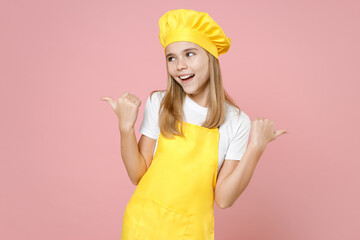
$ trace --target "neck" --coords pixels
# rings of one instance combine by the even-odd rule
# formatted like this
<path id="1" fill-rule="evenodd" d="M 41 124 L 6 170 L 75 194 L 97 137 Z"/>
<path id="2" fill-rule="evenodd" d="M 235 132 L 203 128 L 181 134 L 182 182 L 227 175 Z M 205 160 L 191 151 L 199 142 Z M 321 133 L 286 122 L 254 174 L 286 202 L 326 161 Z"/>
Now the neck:
<path id="1" fill-rule="evenodd" d="M 195 102 L 201 106 L 204 107 L 208 108 L 209 106 L 208 102 L 208 98 L 205 96 L 193 95 L 194 94 L 189 95 L 191 94 L 188 94 L 189 98 L 190 98 Z"/>

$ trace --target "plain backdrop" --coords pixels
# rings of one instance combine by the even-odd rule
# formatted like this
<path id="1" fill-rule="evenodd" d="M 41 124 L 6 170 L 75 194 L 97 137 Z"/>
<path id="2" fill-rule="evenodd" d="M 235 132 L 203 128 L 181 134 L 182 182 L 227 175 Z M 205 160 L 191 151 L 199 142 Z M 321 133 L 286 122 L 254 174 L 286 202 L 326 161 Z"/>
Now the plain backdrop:
<path id="1" fill-rule="evenodd" d="M 158 19 L 168 10 L 183 8 L 206 12 L 218 22 L 232 42 L 229 52 L 219 57 L 225 87 L 241 108 L 252 120 L 258 116 L 274 120 L 276 129 L 286 129 L 290 132 L 269 143 L 246 190 L 231 208 L 221 209 L 215 203 L 215 238 L 221 240 L 277 240 L 360 239 L 359 224 L 360 215 L 359 136 L 359 58 L 360 54 L 359 1 L 286 0 L 216 1 L 201 0 L 165 1 L 66 0 L 58 1 L 32 0 L 4 0 L 0 5 L 0 240 L 77 240 L 120 239 L 124 209 L 136 187 L 131 184 L 120 155 L 120 137 L 116 116 L 109 104 L 99 99 L 105 96 L 118 97 L 127 91 L 139 97 L 142 101 L 136 126 L 137 138 L 146 99 L 152 90 L 166 88 L 166 72 L 164 52 L 158 37 Z"/>

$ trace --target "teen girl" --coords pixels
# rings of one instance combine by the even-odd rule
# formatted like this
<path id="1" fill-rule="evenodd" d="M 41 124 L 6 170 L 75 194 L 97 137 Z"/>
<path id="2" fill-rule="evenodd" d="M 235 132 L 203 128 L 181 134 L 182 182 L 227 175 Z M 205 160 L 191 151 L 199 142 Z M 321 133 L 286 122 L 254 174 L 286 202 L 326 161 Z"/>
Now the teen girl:
<path id="1" fill-rule="evenodd" d="M 229 208 L 247 187 L 257 164 L 268 143 L 287 131 L 285 130 L 274 131 L 274 122 L 268 119 L 258 118 L 251 122 L 248 116 L 240 110 L 223 89 L 218 56 L 228 51 L 231 41 L 224 33 L 218 24 L 206 13 L 190 10 L 180 9 L 167 12 L 159 20 L 160 40 L 165 49 L 168 83 L 166 91 L 154 91 L 147 100 L 143 120 L 140 128 L 141 136 L 137 144 L 134 127 L 141 101 L 134 95 L 125 93 L 116 101 L 107 96 L 101 99 L 108 101 L 118 116 L 121 139 L 121 155 L 128 174 L 131 180 L 137 187 L 125 209 L 121 240 L 147 239 L 156 240 L 205 240 L 214 239 L 214 200 L 220 208 Z M 249 135 L 250 141 L 247 147 Z"/>

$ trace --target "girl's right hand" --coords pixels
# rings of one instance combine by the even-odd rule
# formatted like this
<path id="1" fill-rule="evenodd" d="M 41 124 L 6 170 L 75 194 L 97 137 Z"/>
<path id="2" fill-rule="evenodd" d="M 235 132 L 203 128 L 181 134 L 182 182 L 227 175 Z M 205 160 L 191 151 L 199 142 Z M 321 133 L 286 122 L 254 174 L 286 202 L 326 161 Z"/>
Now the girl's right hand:
<path id="1" fill-rule="evenodd" d="M 119 122 L 119 127 L 120 131 L 127 131 L 134 127 L 138 114 L 139 107 L 141 103 L 140 99 L 133 95 L 127 92 L 126 92 L 119 97 L 117 101 L 114 100 L 110 97 L 104 97 L 100 99 L 106 101 L 111 105 L 111 106 L 115 112 L 118 118 Z"/>

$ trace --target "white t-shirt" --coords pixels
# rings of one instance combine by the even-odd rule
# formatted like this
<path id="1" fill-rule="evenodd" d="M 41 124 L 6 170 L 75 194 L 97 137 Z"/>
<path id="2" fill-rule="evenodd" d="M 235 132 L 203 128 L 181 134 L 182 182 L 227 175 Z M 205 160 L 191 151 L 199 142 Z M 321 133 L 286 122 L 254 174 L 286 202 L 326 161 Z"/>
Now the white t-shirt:
<path id="1" fill-rule="evenodd" d="M 248 142 L 250 132 L 251 124 L 250 118 L 242 110 L 239 116 L 239 110 L 236 108 L 226 103 L 226 117 L 224 122 L 219 128 L 219 139 L 218 162 L 218 173 L 225 159 L 228 160 L 240 160 L 245 152 Z M 157 140 L 160 133 L 160 129 L 158 123 L 160 103 L 162 99 L 165 95 L 165 91 L 159 91 L 148 97 L 145 107 L 143 119 L 139 131 L 144 135 Z M 186 96 L 183 107 L 185 119 L 182 121 L 201 126 L 205 120 L 207 115 L 207 108 L 200 105 L 193 101 L 190 97 Z M 156 145 L 154 152 L 155 153 L 158 141 Z"/>

